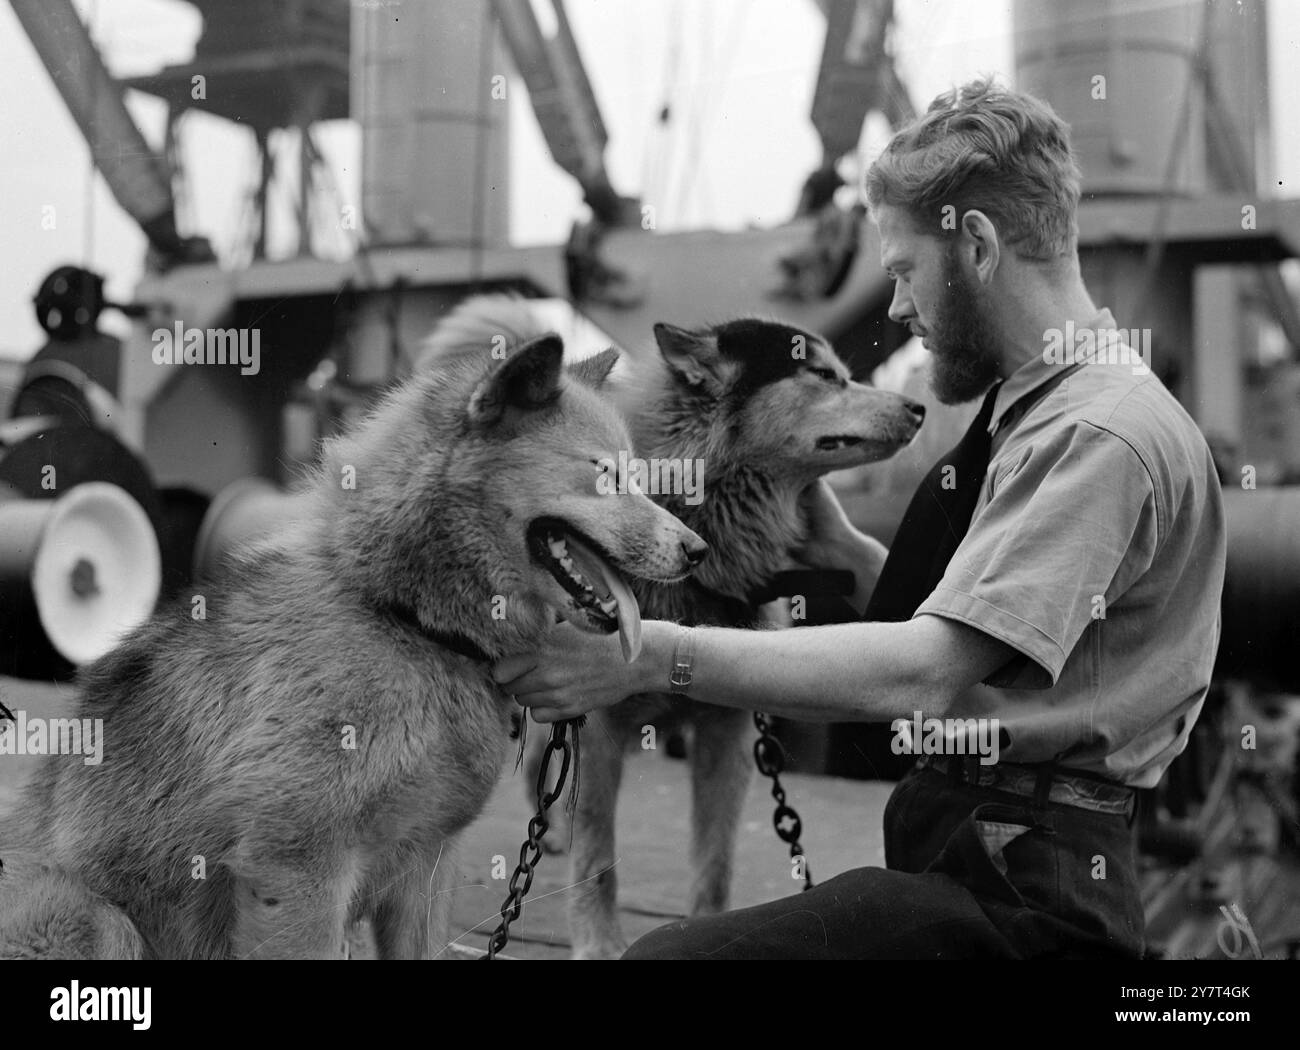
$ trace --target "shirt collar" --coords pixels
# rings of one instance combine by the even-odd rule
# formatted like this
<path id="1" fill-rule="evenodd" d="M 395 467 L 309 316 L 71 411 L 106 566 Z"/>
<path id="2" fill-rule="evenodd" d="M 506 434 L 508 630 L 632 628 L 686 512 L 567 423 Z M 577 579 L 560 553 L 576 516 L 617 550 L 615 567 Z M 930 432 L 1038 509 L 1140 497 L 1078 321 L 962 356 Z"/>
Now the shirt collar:
<path id="1" fill-rule="evenodd" d="M 993 411 L 988 427 L 989 434 L 995 434 L 1012 406 L 1042 385 L 1061 369 L 1069 366 L 1073 359 L 1072 353 L 1066 353 L 1064 361 L 1048 362 L 1046 352 L 1036 355 L 1011 374 L 1002 384 L 995 398 Z M 1104 308 L 1085 324 L 1070 326 L 1075 331 L 1090 329 L 1097 331 L 1107 331 L 1116 329 L 1116 323 L 1109 309 Z"/>

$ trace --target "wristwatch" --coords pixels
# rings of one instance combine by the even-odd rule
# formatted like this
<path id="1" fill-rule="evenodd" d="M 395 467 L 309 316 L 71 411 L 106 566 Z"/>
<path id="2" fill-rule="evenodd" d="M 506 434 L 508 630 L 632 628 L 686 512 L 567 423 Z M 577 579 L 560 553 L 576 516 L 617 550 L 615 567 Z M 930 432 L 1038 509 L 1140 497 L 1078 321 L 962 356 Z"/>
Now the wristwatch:
<path id="1" fill-rule="evenodd" d="M 686 694 L 692 680 L 694 649 L 694 628 L 679 625 L 676 641 L 673 666 L 669 680 L 672 693 Z"/>

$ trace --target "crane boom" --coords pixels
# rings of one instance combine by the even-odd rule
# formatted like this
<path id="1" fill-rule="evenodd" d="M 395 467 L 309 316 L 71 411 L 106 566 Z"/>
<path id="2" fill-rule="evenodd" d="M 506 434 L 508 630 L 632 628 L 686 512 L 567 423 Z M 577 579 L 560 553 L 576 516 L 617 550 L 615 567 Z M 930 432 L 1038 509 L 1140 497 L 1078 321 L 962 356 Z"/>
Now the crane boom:
<path id="1" fill-rule="evenodd" d="M 857 147 L 864 120 L 873 108 L 881 111 L 895 128 L 915 116 L 911 104 L 885 45 L 893 19 L 893 0 L 818 0 L 827 20 L 825 43 L 812 110 L 812 121 L 820 135 L 827 158 L 831 163 Z"/>
<path id="2" fill-rule="evenodd" d="M 608 135 L 569 24 L 563 0 L 547 0 L 554 15 L 554 35 L 545 35 L 529 0 L 494 0 L 494 6 L 507 44 L 525 84 L 540 127 L 556 163 L 578 181 L 595 216 L 604 223 L 619 224 L 627 209 L 610 182 L 603 157 Z"/>
<path id="3" fill-rule="evenodd" d="M 164 259 L 176 259 L 187 253 L 187 243 L 177 234 L 173 196 L 167 165 L 151 148 L 125 106 L 121 87 L 108 71 L 70 0 L 10 0 L 11 6 L 89 146 L 95 166 L 101 172 L 116 200 L 143 230 L 151 244 Z"/>

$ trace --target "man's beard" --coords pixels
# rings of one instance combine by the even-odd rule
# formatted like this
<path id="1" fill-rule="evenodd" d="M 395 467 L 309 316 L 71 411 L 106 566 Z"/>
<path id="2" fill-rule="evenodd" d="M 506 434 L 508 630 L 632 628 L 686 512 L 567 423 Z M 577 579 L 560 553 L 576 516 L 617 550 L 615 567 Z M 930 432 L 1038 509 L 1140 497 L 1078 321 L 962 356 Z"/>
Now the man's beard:
<path id="1" fill-rule="evenodd" d="M 1000 377 L 996 337 L 978 299 L 973 285 L 960 269 L 953 250 L 945 254 L 943 270 L 947 293 L 927 331 L 927 341 L 932 354 L 931 387 L 939 401 L 945 404 L 957 404 L 972 400 L 980 395 Z"/>

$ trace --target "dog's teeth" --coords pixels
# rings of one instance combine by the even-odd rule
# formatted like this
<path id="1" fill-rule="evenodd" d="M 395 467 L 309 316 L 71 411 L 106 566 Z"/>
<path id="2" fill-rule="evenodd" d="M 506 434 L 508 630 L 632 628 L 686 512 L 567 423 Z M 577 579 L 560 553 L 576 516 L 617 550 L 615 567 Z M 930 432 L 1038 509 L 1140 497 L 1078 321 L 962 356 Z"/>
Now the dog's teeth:
<path id="1" fill-rule="evenodd" d="M 561 563 L 570 579 L 582 589 L 585 594 L 592 594 L 594 593 L 590 584 L 577 568 L 568 559 L 564 559 Z"/>
<path id="2" fill-rule="evenodd" d="M 551 537 L 548 542 L 549 551 L 555 558 L 563 560 L 567 557 L 567 546 L 562 538 Z"/>

